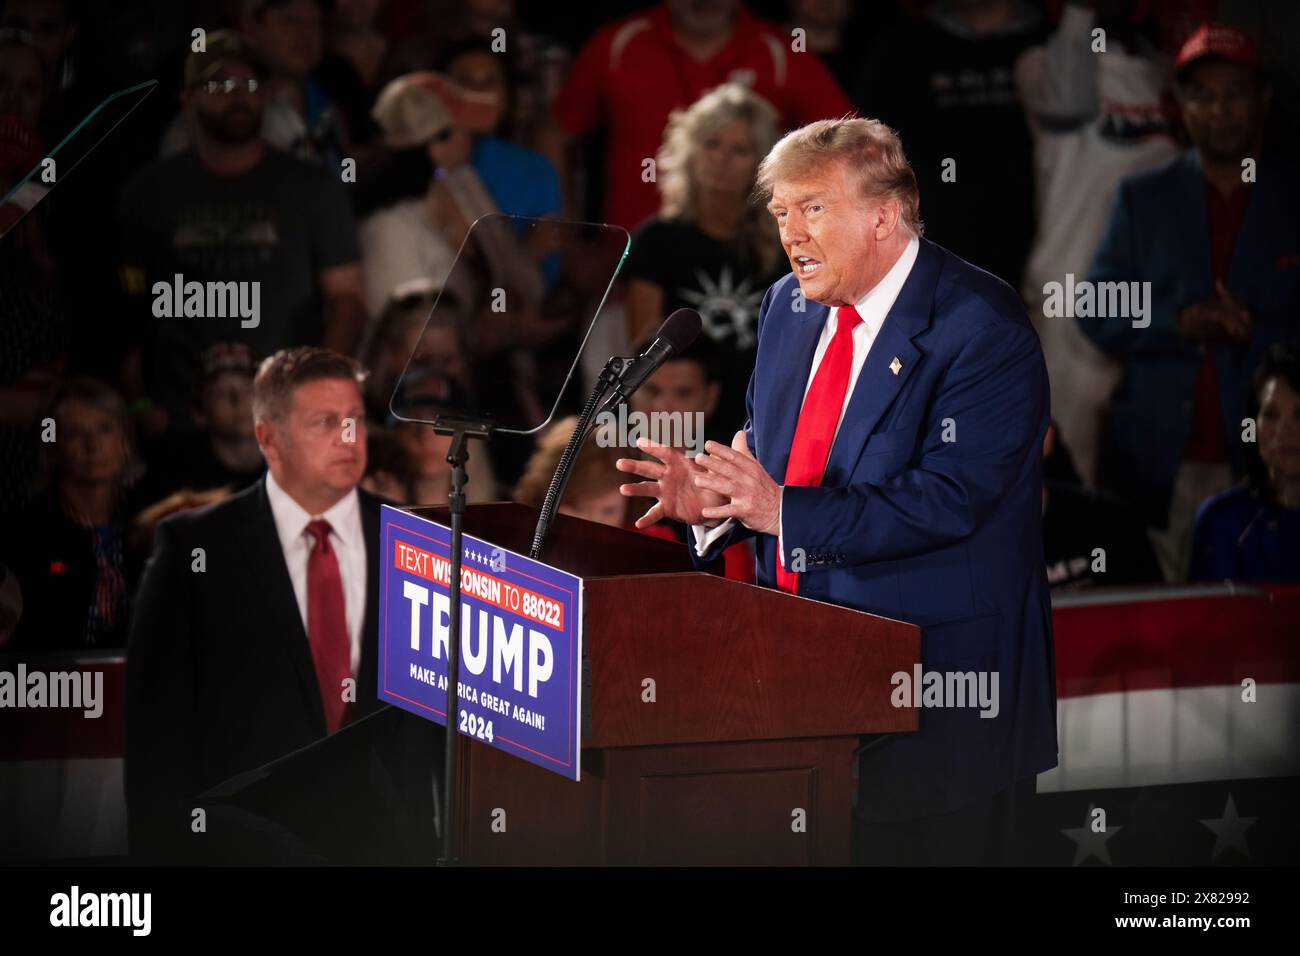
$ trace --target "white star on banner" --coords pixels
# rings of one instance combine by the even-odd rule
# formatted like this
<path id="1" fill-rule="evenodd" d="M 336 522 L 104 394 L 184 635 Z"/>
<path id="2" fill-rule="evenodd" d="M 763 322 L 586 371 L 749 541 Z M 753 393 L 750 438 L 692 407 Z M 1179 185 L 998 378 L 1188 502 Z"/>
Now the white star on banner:
<path id="1" fill-rule="evenodd" d="M 1198 821 L 1216 834 L 1216 839 L 1212 854 L 1212 861 L 1231 846 L 1246 856 L 1250 855 L 1245 838 L 1245 831 L 1259 819 L 1258 817 L 1239 817 L 1233 797 L 1229 792 L 1223 815 L 1219 818 L 1202 819 Z"/>
<path id="2" fill-rule="evenodd" d="M 1101 832 L 1095 831 L 1091 825 L 1091 817 L 1096 805 L 1090 804 L 1085 814 L 1084 826 L 1080 828 L 1063 829 L 1059 831 L 1077 844 L 1072 865 L 1076 866 L 1085 861 L 1090 857 L 1095 856 L 1106 865 L 1113 865 L 1106 842 L 1123 828 L 1121 826 L 1112 826 Z"/>

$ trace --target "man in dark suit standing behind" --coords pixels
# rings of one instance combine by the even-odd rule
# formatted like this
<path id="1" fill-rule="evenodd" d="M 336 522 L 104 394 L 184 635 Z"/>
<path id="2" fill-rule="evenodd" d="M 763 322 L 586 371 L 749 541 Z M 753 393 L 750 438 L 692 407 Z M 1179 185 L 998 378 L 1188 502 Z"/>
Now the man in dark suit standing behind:
<path id="1" fill-rule="evenodd" d="M 126 782 L 131 849 L 136 856 L 167 859 L 203 857 L 202 827 L 195 825 L 196 796 L 223 781 L 309 745 L 376 709 L 379 499 L 356 487 L 366 466 L 366 435 L 360 367 L 351 359 L 322 348 L 296 348 L 279 352 L 264 361 L 255 377 L 253 406 L 257 439 L 269 466 L 265 478 L 244 491 L 213 506 L 169 518 L 158 526 L 154 552 L 142 582 L 128 650 L 126 741 Z"/>

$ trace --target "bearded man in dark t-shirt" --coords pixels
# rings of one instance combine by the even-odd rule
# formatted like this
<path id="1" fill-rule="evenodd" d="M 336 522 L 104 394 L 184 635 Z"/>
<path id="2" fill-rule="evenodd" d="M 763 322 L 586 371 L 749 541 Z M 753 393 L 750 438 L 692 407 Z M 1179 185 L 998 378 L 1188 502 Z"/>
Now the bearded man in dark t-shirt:
<path id="1" fill-rule="evenodd" d="M 359 251 L 354 221 L 338 174 L 272 149 L 259 138 L 263 107 L 262 70 L 247 40 L 230 30 L 210 34 L 205 52 L 191 54 L 186 64 L 184 104 L 193 128 L 194 148 L 144 169 L 125 187 L 121 201 L 123 285 L 133 304 L 129 318 L 137 343 L 131 386 L 133 399 L 152 398 L 154 407 L 141 423 L 154 434 L 186 417 L 191 371 L 203 350 L 218 341 L 245 343 L 257 359 L 289 346 L 321 344 L 347 354 L 354 349 L 365 321 Z M 186 305 L 194 288 L 211 290 L 219 286 L 228 305 L 238 295 L 241 309 L 213 309 L 214 297 L 206 294 L 201 309 Z"/>

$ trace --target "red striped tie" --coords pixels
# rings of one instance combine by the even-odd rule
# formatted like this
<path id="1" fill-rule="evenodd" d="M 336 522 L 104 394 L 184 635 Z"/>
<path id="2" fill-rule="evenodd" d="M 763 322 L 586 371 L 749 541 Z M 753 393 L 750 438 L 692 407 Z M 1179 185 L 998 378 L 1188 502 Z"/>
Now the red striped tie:
<path id="1" fill-rule="evenodd" d="M 351 677 L 351 651 L 343 589 L 337 555 L 330 542 L 331 527 L 327 520 L 317 519 L 306 525 L 306 533 L 316 539 L 308 561 L 308 636 L 325 716 L 327 732 L 332 734 L 343 725 L 346 707 L 344 699 L 344 680 Z"/>
<path id="2" fill-rule="evenodd" d="M 803 403 L 796 427 L 783 485 L 815 486 L 821 483 L 843 407 L 852 368 L 853 354 L 852 333 L 862 319 L 853 305 L 838 308 L 836 331 L 817 368 Z M 778 554 L 776 577 L 778 589 L 793 594 L 798 594 L 799 574 L 783 567 Z"/>

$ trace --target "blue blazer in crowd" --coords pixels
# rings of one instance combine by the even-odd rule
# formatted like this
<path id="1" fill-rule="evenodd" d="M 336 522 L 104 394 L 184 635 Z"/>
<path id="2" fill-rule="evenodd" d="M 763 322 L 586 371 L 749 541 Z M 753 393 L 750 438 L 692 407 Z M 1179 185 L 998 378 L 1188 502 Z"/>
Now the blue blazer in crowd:
<path id="1" fill-rule="evenodd" d="M 918 732 L 887 737 L 862 751 L 856 814 L 868 822 L 910 819 L 958 809 L 1057 764 L 1053 643 L 1041 530 L 1041 451 L 1048 420 L 1048 385 L 1039 343 L 1017 294 L 1002 282 L 923 238 L 917 259 L 867 356 L 830 455 L 821 487 L 786 487 L 782 507 L 782 542 L 788 567 L 794 549 L 803 549 L 808 564 L 800 579 L 801 596 L 921 625 L 921 662 L 927 670 L 999 672 L 999 714 L 981 719 L 977 709 L 921 709 Z M 803 301 L 792 273 L 770 287 L 759 312 L 757 361 L 747 392 L 749 447 L 770 475 L 782 483 L 818 337 L 828 317 L 828 307 Z M 778 538 L 764 534 L 756 537 L 757 582 L 773 586 Z M 749 532 L 738 524 L 696 562 L 704 564 Z M 789 641 L 816 645 L 817 633 L 790 633 Z"/>
<path id="2" fill-rule="evenodd" d="M 1122 379 L 1111 399 L 1102 459 L 1102 483 L 1143 511 L 1152 526 L 1165 526 L 1172 489 L 1191 430 L 1194 384 L 1203 360 L 1202 345 L 1176 333 L 1174 319 L 1182 307 L 1214 295 L 1204 177 L 1196 150 L 1166 165 L 1125 179 L 1117 191 L 1110 220 L 1087 278 L 1093 281 L 1150 281 L 1153 303 L 1149 328 L 1134 328 L 1126 318 L 1078 319 L 1081 329 L 1097 346 L 1123 363 Z M 1261 156 L 1225 286 L 1248 305 L 1255 318 L 1254 336 L 1244 344 L 1218 344 L 1214 350 L 1225 439 L 1235 474 L 1243 472 L 1242 435 L 1250 378 L 1271 343 L 1300 341 L 1300 172 L 1279 157 Z"/>

